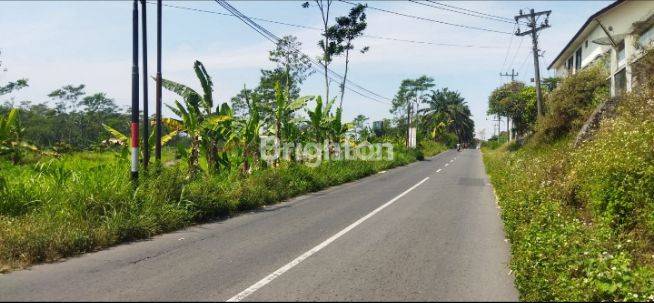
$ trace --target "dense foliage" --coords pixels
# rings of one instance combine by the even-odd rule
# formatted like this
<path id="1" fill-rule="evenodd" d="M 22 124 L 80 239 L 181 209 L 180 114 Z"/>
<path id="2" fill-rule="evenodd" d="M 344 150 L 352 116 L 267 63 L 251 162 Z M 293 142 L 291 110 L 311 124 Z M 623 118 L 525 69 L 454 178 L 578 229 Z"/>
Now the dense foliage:
<path id="1" fill-rule="evenodd" d="M 654 94 L 644 77 L 639 82 L 642 86 L 621 97 L 615 116 L 603 121 L 594 138 L 575 148 L 570 144 L 580 121 L 586 120 L 590 108 L 601 101 L 606 92 L 602 72 L 596 69 L 588 69 L 564 80 L 552 93 L 547 120 L 523 146 L 513 142 L 495 150 L 485 147 L 484 161 L 499 199 L 507 234 L 511 242 L 512 256 L 511 267 L 516 275 L 516 284 L 521 293 L 521 299 L 529 301 L 630 301 L 654 300 L 654 171 Z M 633 66 L 635 75 L 643 75 L 644 70 L 651 69 L 652 55 L 648 55 Z"/>

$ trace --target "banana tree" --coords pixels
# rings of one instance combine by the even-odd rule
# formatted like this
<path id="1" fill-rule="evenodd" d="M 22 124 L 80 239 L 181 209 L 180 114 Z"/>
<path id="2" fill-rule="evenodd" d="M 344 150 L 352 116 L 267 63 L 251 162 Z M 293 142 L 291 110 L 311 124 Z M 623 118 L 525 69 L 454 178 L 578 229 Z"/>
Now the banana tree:
<path id="1" fill-rule="evenodd" d="M 30 144 L 22 139 L 22 135 L 23 129 L 20 122 L 19 111 L 18 109 L 11 109 L 5 117 L 0 116 L 0 155 L 6 154 L 10 155 L 13 164 L 18 164 L 22 155 L 23 151 L 31 151 L 38 152 L 38 148 L 35 146 Z"/>
<path id="2" fill-rule="evenodd" d="M 260 157 L 259 152 L 261 125 L 261 119 L 257 103 L 253 100 L 247 99 L 247 104 L 250 114 L 246 119 L 242 120 L 237 123 L 238 143 L 239 148 L 242 154 L 242 164 L 241 168 L 244 173 L 250 172 L 254 164 L 257 163 Z"/>
<path id="3" fill-rule="evenodd" d="M 164 79 L 162 82 L 162 86 L 180 96 L 184 101 L 184 106 L 177 101 L 173 108 L 175 113 L 179 115 L 183 114 L 187 116 L 187 119 L 182 117 L 182 122 L 189 122 L 188 127 L 185 127 L 190 133 L 192 143 L 190 159 L 196 163 L 189 167 L 193 169 L 198 168 L 197 164 L 199 157 L 199 150 L 202 146 L 205 151 L 205 155 L 210 171 L 214 171 L 226 164 L 227 155 L 224 150 L 219 153 L 219 145 L 227 145 L 220 141 L 226 138 L 219 132 L 224 132 L 226 128 L 221 128 L 214 124 L 230 121 L 233 114 L 226 103 L 213 110 L 214 103 L 212 95 L 213 91 L 213 83 L 204 66 L 201 62 L 195 61 L 194 66 L 194 70 L 202 88 L 202 94 L 185 85 L 172 81 Z M 231 118 L 222 117 L 226 115 Z"/>
<path id="4" fill-rule="evenodd" d="M 131 140 L 131 135 L 127 135 L 105 124 L 102 124 L 103 128 L 109 133 L 118 145 L 122 147 L 122 153 L 125 157 L 128 153 Z M 162 120 L 162 123 L 167 126 L 170 130 L 170 132 L 162 137 L 161 140 L 162 146 L 166 144 L 179 134 L 178 126 L 169 123 L 170 121 L 166 120 Z M 149 135 L 149 146 L 147 146 L 151 153 L 154 153 L 155 137 L 156 133 L 156 129 L 153 128 Z M 144 152 L 145 147 L 139 149 L 142 157 Z"/>
<path id="5" fill-rule="evenodd" d="M 209 130 L 216 132 L 221 124 L 231 120 L 231 116 L 225 115 L 215 114 L 209 117 L 203 117 L 198 107 L 194 107 L 191 103 L 187 102 L 184 106 L 179 101 L 175 101 L 175 106 L 166 105 L 172 112 L 181 118 L 181 120 L 170 118 L 161 119 L 172 129 L 178 132 L 187 134 L 191 141 L 191 145 L 189 149 L 188 164 L 189 171 L 192 176 L 200 170 L 199 161 L 200 151 L 203 141 L 207 142 L 207 138 L 202 136 Z M 211 158 L 212 162 L 208 165 L 214 165 L 218 157 Z M 206 153 L 207 151 L 207 146 L 211 147 L 211 145 L 204 143 Z M 227 156 L 226 155 L 220 159 L 222 160 Z"/>
<path id="6" fill-rule="evenodd" d="M 338 107 L 334 115 L 329 115 L 328 128 L 327 127 L 328 134 L 330 141 L 335 142 L 341 142 L 344 138 L 344 136 L 351 127 L 351 123 L 342 123 L 342 108 Z"/>
<path id="7" fill-rule="evenodd" d="M 316 105 L 313 111 L 311 110 L 306 110 L 309 117 L 308 123 L 312 133 L 313 139 L 317 142 L 321 142 L 325 139 L 327 139 L 328 134 L 329 124 L 333 121 L 334 117 L 330 115 L 331 109 L 335 100 L 335 99 L 324 104 L 320 95 L 316 99 Z"/>
<path id="8" fill-rule="evenodd" d="M 277 82 L 275 86 L 275 105 L 273 114 L 274 120 L 275 137 L 280 144 L 285 140 L 292 140 L 292 136 L 296 133 L 298 119 L 295 119 L 293 114 L 305 106 L 313 97 L 307 96 L 301 97 L 291 101 L 287 93 L 282 90 L 279 82 Z"/>

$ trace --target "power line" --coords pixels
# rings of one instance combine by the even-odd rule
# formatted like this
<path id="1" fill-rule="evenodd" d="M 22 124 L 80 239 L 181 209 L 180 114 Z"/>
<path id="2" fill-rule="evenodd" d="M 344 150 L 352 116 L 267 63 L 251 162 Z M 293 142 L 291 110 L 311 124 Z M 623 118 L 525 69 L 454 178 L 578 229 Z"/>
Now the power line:
<path id="1" fill-rule="evenodd" d="M 521 39 L 520 38 L 519 43 L 515 53 L 509 66 L 513 66 L 513 65 L 518 54 L 521 48 L 523 40 L 524 40 L 522 36 Z"/>
<path id="2" fill-rule="evenodd" d="M 468 13 L 464 11 L 459 11 L 445 7 L 435 6 L 438 5 L 443 5 L 439 3 L 432 1 L 426 1 L 436 4 L 436 5 L 429 4 L 413 0 L 408 0 L 411 2 L 421 5 L 437 9 L 442 10 L 448 11 L 461 14 L 485 19 L 495 21 L 513 24 L 516 22 L 509 19 L 507 19 L 503 18 L 499 19 L 498 18 L 480 14 L 474 14 Z"/>
<path id="3" fill-rule="evenodd" d="M 254 30 L 265 38 L 276 44 L 281 39 L 243 14 L 224 0 L 214 0 L 214 1 L 245 23 Z M 387 98 L 369 90 L 347 79 L 347 83 L 352 85 L 370 94 L 386 100 L 391 100 Z M 389 103 L 366 95 L 349 86 L 345 85 L 349 90 L 359 95 L 380 103 L 389 104 Z M 317 62 L 309 56 L 307 56 L 312 64 L 313 68 L 318 71 L 317 66 L 324 66 L 321 62 Z M 330 69 L 327 70 L 332 74 L 342 78 L 342 76 Z M 329 76 L 327 77 L 333 81 L 339 81 L 330 76 Z M 300 50 L 294 49 L 295 52 L 302 54 Z"/>
<path id="4" fill-rule="evenodd" d="M 511 49 L 513 38 L 514 40 L 514 35 L 511 35 L 511 36 L 507 50 L 502 66 L 501 70 L 503 70 L 506 65 L 507 60 Z"/>
<path id="5" fill-rule="evenodd" d="M 511 21 L 513 21 L 514 24 L 514 20 L 510 18 L 496 15 L 489 14 L 473 10 L 446 4 L 431 0 L 426 0 L 426 1 L 439 5 L 452 8 L 470 12 L 485 16 Z"/>
<path id="6" fill-rule="evenodd" d="M 424 21 L 427 21 L 440 24 L 469 29 L 490 32 L 513 35 L 513 33 L 501 31 L 493 29 L 478 27 L 452 23 L 434 19 L 418 16 L 407 14 L 375 7 L 368 5 L 367 8 L 395 15 L 411 18 Z M 344 0 L 338 0 L 341 2 L 356 6 L 357 4 Z"/>
<path id="7" fill-rule="evenodd" d="M 446 43 L 427 41 L 414 40 L 398 38 L 364 34 L 363 37 L 373 39 L 401 42 L 414 44 L 427 45 L 451 47 L 474 48 L 491 49 L 502 48 L 498 46 L 493 46 L 469 44 L 464 44 Z M 323 31 L 320 28 L 297 24 L 288 23 L 275 20 L 267 19 L 256 17 L 248 16 L 250 19 L 269 23 L 287 26 L 318 31 Z M 170 8 L 199 12 L 231 17 L 237 17 L 231 14 L 208 10 L 200 9 L 184 6 L 167 4 L 163 4 L 163 6 Z M 152 2 L 147 2 L 150 4 L 156 4 Z"/>

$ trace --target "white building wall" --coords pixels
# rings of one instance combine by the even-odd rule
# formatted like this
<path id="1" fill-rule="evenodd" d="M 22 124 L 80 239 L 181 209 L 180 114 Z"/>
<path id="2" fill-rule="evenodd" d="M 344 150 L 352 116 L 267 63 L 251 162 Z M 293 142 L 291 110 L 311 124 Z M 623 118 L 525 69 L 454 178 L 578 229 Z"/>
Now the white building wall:
<path id="1" fill-rule="evenodd" d="M 632 26 L 634 22 L 645 20 L 654 14 L 654 1 L 626 1 L 626 2 L 601 15 L 598 19 L 614 38 L 618 44 L 624 40 L 625 44 L 625 55 L 627 59 L 623 64 L 619 64 L 617 57 L 617 49 L 611 46 L 595 44 L 591 41 L 599 39 L 607 40 L 607 35 L 597 22 L 592 22 L 586 30 L 565 51 L 557 63 L 553 68 L 557 76 L 561 77 L 569 75 L 566 67 L 566 63 L 570 57 L 575 57 L 575 53 L 581 46 L 582 50 L 582 69 L 590 64 L 599 56 L 610 51 L 610 72 L 612 77 L 624 68 L 626 68 L 627 78 L 627 90 L 631 90 L 631 68 L 629 65 L 641 52 L 635 47 L 636 39 L 630 34 L 633 30 Z M 651 30 L 642 36 L 646 43 L 650 36 L 654 37 L 654 31 Z M 614 83 L 611 83 L 611 92 L 615 92 Z M 576 72 L 574 69 L 575 63 L 573 58 L 573 66 L 572 73 Z"/>

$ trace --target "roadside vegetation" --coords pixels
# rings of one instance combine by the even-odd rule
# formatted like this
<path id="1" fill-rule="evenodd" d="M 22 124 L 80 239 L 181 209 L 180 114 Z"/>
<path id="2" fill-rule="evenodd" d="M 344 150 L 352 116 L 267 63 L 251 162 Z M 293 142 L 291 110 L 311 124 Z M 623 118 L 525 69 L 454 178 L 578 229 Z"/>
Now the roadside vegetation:
<path id="1" fill-rule="evenodd" d="M 296 50 L 301 46 L 293 36 L 283 37 L 269 55 L 275 67 L 261 71 L 260 82 L 252 89 L 245 87 L 227 103 L 214 100 L 212 78 L 203 64 L 196 60 L 192 66 L 197 78 L 197 83 L 184 84 L 168 78 L 163 81 L 163 87 L 177 95 L 177 100 L 164 100 L 172 115 L 164 118 L 163 157 L 160 163 L 151 161 L 147 170 L 142 155 L 138 184 L 129 180 L 129 109 L 121 108 L 112 98 L 101 92 L 87 94 L 85 85 L 67 85 L 50 93 L 44 102 L 16 101 L 14 93 L 32 84 L 26 78 L 0 86 L 0 158 L 0 273 L 95 250 L 127 241 L 141 239 L 194 224 L 224 218 L 306 193 L 316 191 L 435 155 L 459 143 L 472 143 L 474 130 L 470 112 L 461 95 L 446 88 L 429 91 L 435 84 L 430 77 L 403 80 L 394 102 L 393 117 L 370 126 L 367 116 L 359 115 L 352 121 L 344 121 L 342 106 L 336 106 L 346 99 L 343 76 L 338 97 L 301 96 L 301 85 L 312 73 L 311 59 Z M 395 156 L 370 161 L 348 160 L 323 161 L 314 167 L 306 165 L 311 159 L 301 157 L 292 149 L 290 158 L 266 159 L 262 153 L 261 138 L 272 138 L 274 142 L 300 144 L 312 143 L 347 144 L 356 147 L 372 143 L 391 143 Z M 329 60 L 342 55 L 349 62 L 354 40 L 366 29 L 365 5 L 357 5 L 348 16 L 337 18 L 337 24 L 326 27 L 324 60 Z M 414 116 L 410 126 L 418 128 L 416 148 L 406 148 L 407 120 L 402 110 L 410 107 Z M 139 150 L 153 149 L 154 139 L 152 131 L 149 141 L 151 145 Z M 329 148 L 326 152 L 331 158 L 339 153 Z M 368 47 L 358 47 L 358 51 L 367 51 Z"/>
<path id="2" fill-rule="evenodd" d="M 651 83 L 651 72 L 654 65 L 654 54 L 650 51 L 633 67 L 640 86 L 631 93 L 621 96 L 614 114 L 603 121 L 590 139 L 573 148 L 573 142 L 578 131 L 596 107 L 607 98 L 606 75 L 601 67 L 588 68 L 561 81 L 555 89 L 547 93 L 545 118 L 528 120 L 524 136 L 500 147 L 495 143 L 484 144 L 484 161 L 497 195 L 512 251 L 511 266 L 523 301 L 633 301 L 654 300 L 654 105 L 654 87 Z M 527 109 L 530 101 L 521 103 Z M 490 103 L 498 100 L 491 97 Z"/>

